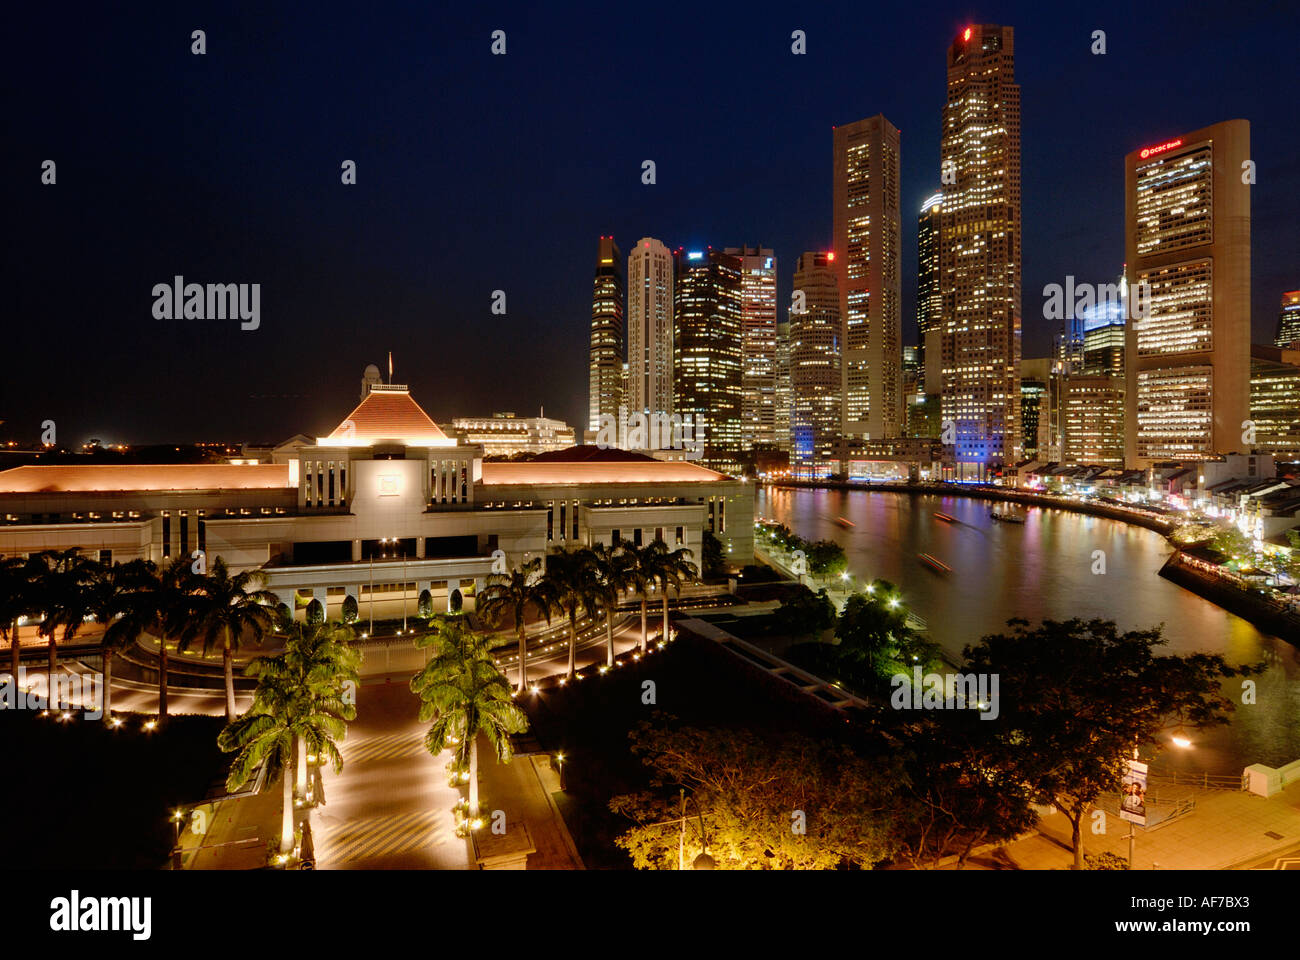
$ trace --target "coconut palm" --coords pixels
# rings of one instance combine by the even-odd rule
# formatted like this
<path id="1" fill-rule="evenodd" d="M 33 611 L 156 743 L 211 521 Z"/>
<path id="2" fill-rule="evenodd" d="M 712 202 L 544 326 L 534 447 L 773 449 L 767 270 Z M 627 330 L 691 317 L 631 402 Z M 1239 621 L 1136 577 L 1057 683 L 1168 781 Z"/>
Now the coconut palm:
<path id="1" fill-rule="evenodd" d="M 694 553 L 685 547 L 670 551 L 666 543 L 657 538 L 646 549 L 642 562 L 649 578 L 662 592 L 663 638 L 667 641 L 669 634 L 669 615 L 668 592 L 670 586 L 677 590 L 679 598 L 681 589 L 684 584 L 698 579 L 698 569 L 691 559 Z"/>
<path id="2" fill-rule="evenodd" d="M 526 667 L 527 646 L 526 637 L 526 610 L 530 604 L 539 611 L 549 624 L 552 606 L 549 591 L 550 584 L 541 576 L 543 560 L 539 557 L 526 562 L 521 568 L 513 569 L 507 574 L 493 574 L 489 576 L 486 587 L 476 600 L 476 610 L 488 624 L 497 627 L 503 622 L 507 613 L 512 615 L 517 635 L 519 651 L 519 693 L 524 690 L 527 682 Z"/>
<path id="3" fill-rule="evenodd" d="M 227 723 L 235 717 L 233 669 L 233 655 L 246 637 L 259 646 L 267 634 L 274 631 L 276 624 L 274 607 L 279 601 L 277 594 L 261 589 L 262 575 L 256 571 L 244 571 L 231 575 L 223 557 L 218 557 L 207 574 L 198 576 L 194 582 L 194 612 L 180 633 L 178 650 L 187 651 L 196 641 L 200 641 L 205 656 L 218 646 L 222 651 Z"/>
<path id="4" fill-rule="evenodd" d="M 16 557 L 0 558 L 0 639 L 9 639 L 11 654 L 11 673 L 16 681 L 21 660 L 21 652 L 19 634 L 19 620 L 40 614 L 34 595 L 34 587 L 31 574 L 32 569 L 25 560 Z"/>
<path id="5" fill-rule="evenodd" d="M 628 587 L 636 585 L 633 573 L 635 558 L 619 543 L 609 545 L 599 544 L 590 547 L 598 585 L 597 594 L 606 616 L 607 650 L 607 665 L 612 666 L 614 662 L 613 623 L 618 605 Z"/>
<path id="6" fill-rule="evenodd" d="M 509 762 L 512 752 L 508 734 L 524 732 L 528 719 L 513 701 L 509 682 L 496 666 L 491 651 L 499 641 L 471 630 L 463 617 L 439 617 L 432 632 L 414 639 L 418 648 L 431 648 L 431 660 L 410 682 L 411 691 L 421 698 L 420 721 L 432 723 L 424 741 L 427 748 L 435 757 L 450 745 L 453 751 L 453 770 L 468 772 L 469 779 L 469 821 L 478 817 L 478 734 L 485 734 L 500 762 Z"/>
<path id="7" fill-rule="evenodd" d="M 103 663 L 104 719 L 111 719 L 112 660 L 116 652 L 131 639 L 128 626 L 120 626 L 121 620 L 128 612 L 138 581 L 139 567 L 126 567 L 121 564 L 103 564 L 93 561 L 87 564 L 82 603 L 83 609 L 105 630 L 100 644 Z"/>
<path id="8" fill-rule="evenodd" d="M 227 724 L 218 737 L 218 747 L 226 752 L 237 752 L 227 778 L 227 789 L 236 790 L 250 779 L 260 764 L 267 763 L 268 780 L 282 779 L 282 805 L 281 854 L 293 849 L 293 769 L 295 748 L 304 763 L 307 750 L 330 762 L 335 772 L 341 772 L 344 760 L 336 742 L 346 737 L 346 721 L 355 719 L 355 707 L 344 697 L 344 684 L 349 679 L 355 682 L 358 657 L 345 643 L 346 626 L 295 624 L 287 639 L 285 652 L 279 656 L 254 658 L 244 672 L 259 679 L 250 710 Z"/>
<path id="9" fill-rule="evenodd" d="M 576 650 L 577 622 L 579 611 L 593 616 L 598 606 L 600 585 L 592 552 L 587 548 L 568 551 L 557 545 L 547 557 L 545 579 L 550 604 L 567 616 L 569 624 L 569 643 L 567 677 L 571 679 L 576 674 Z"/>
<path id="10" fill-rule="evenodd" d="M 654 582 L 651 572 L 650 562 L 651 556 L 649 547 L 638 547 L 631 541 L 623 540 L 621 545 L 628 559 L 627 577 L 629 584 L 639 596 L 641 633 L 640 642 L 640 652 L 644 655 L 648 644 L 648 593 Z"/>
<path id="11" fill-rule="evenodd" d="M 123 565 L 120 575 L 129 586 L 120 618 L 108 629 L 112 636 L 109 642 L 118 648 L 145 633 L 158 637 L 159 703 L 159 726 L 165 725 L 168 714 L 168 639 L 180 633 L 193 610 L 194 575 L 188 558 L 177 557 L 161 568 L 150 560 L 137 560 Z"/>
<path id="12" fill-rule="evenodd" d="M 360 652 L 350 645 L 356 634 L 351 627 L 338 622 L 316 625 L 293 624 L 288 631 L 284 651 L 280 656 L 256 658 L 246 669 L 248 676 L 261 676 L 279 672 L 294 678 L 319 701 L 318 708 L 350 721 L 356 717 L 352 694 L 359 683 Z M 319 742 L 309 742 L 301 735 L 296 738 L 296 792 L 305 798 L 307 786 L 307 756 L 318 752 Z"/>
<path id="13" fill-rule="evenodd" d="M 38 615 L 42 618 L 37 629 L 38 635 L 46 638 L 48 647 L 48 673 L 51 693 L 53 693 L 58 660 L 56 637 L 61 629 L 64 644 L 71 641 L 84 623 L 86 615 L 83 605 L 83 590 L 89 571 L 89 561 L 75 548 L 59 551 L 45 551 L 30 557 L 27 570 Z"/>

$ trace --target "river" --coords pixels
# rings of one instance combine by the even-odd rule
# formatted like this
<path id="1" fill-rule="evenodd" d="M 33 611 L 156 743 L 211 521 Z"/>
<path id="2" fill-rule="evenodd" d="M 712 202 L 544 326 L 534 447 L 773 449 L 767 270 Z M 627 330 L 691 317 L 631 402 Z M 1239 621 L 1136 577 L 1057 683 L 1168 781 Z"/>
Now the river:
<path id="1" fill-rule="evenodd" d="M 1194 744 L 1190 749 L 1169 748 L 1156 758 L 1154 770 L 1237 775 L 1250 763 L 1282 764 L 1300 758 L 1300 648 L 1263 633 L 1249 623 L 1157 575 L 1170 550 L 1163 536 L 1141 527 L 1057 509 L 1013 506 L 1027 520 L 1023 526 L 996 522 L 989 515 L 993 502 L 958 497 L 880 492 L 759 488 L 754 513 L 783 522 L 806 540 L 832 539 L 845 547 L 851 573 L 863 581 L 881 577 L 899 586 L 905 602 L 929 624 L 929 636 L 959 661 L 964 646 L 1006 628 L 1007 618 L 1043 619 L 1102 618 L 1115 620 L 1123 630 L 1163 625 L 1167 653 L 1218 652 L 1233 664 L 1268 662 L 1268 672 L 1256 677 L 1256 704 L 1242 704 L 1240 679 L 1224 687 L 1237 703 L 1229 727 L 1188 732 Z M 953 568 L 949 574 L 937 573 L 917 558 L 926 552 Z M 956 517 L 956 524 L 938 520 L 936 511 Z M 1100 573 L 1096 552 L 1103 551 L 1105 573 Z M 856 526 L 846 529 L 835 521 L 841 516 Z"/>

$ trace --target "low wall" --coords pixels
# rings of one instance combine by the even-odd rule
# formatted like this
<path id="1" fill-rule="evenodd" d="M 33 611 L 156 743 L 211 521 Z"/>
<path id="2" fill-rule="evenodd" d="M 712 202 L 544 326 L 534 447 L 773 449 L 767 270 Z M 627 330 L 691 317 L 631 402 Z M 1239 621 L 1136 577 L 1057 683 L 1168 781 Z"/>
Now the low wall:
<path id="1" fill-rule="evenodd" d="M 1274 796 L 1290 784 L 1300 781 L 1300 760 L 1296 760 L 1280 768 L 1274 768 L 1261 764 L 1254 764 L 1246 768 L 1244 772 L 1247 780 L 1247 791 L 1265 797 Z"/>
<path id="2" fill-rule="evenodd" d="M 1181 561 L 1180 554 L 1176 549 L 1160 570 L 1161 576 L 1248 621 L 1263 631 L 1277 636 L 1294 644 L 1300 644 L 1300 618 L 1280 608 L 1265 596 L 1244 591 L 1209 574 Z"/>

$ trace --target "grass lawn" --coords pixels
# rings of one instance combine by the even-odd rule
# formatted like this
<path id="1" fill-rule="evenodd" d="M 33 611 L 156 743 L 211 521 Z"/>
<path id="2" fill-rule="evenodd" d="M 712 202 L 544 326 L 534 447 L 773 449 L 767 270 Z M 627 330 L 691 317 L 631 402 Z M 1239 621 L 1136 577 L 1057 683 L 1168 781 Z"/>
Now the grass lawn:
<path id="1" fill-rule="evenodd" d="M 36 711 L 0 710 L 0 751 L 12 773 L 5 786 L 6 853 L 12 866 L 66 869 L 155 869 L 167 862 L 175 831 L 168 817 L 177 806 L 203 799 L 211 783 L 224 777 L 230 758 L 217 749 L 215 741 L 225 719 L 205 716 L 172 716 L 163 731 L 144 732 L 140 718 L 129 716 L 120 728 L 73 713 L 73 720 L 61 721 L 57 712 L 43 718 Z"/>

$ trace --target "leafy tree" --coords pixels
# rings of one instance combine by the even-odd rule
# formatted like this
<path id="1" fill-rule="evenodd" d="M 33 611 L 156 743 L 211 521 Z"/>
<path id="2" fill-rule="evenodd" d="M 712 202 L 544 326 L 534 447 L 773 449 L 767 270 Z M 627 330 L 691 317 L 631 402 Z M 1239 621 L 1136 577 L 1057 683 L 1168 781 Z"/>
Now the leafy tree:
<path id="1" fill-rule="evenodd" d="M 542 577 L 542 559 L 538 556 L 506 574 L 493 574 L 489 576 L 486 587 L 476 600 L 476 610 L 492 627 L 500 627 L 508 613 L 512 617 L 518 641 L 519 673 L 518 689 L 522 694 L 527 684 L 527 648 L 526 629 L 527 609 L 531 604 L 549 623 L 552 606 L 549 591 L 551 583 Z"/>
<path id="2" fill-rule="evenodd" d="M 343 602 L 341 608 L 341 621 L 345 624 L 353 624 L 357 622 L 359 618 L 359 607 L 358 602 L 355 596 L 348 595 Z M 423 608 L 421 608 L 421 615 L 423 616 Z M 422 602 L 424 594 L 421 596 Z"/>
<path id="3" fill-rule="evenodd" d="M 1029 788 L 1014 777 L 1014 766 L 999 754 L 1003 748 L 994 734 L 995 722 L 983 719 L 981 710 L 928 711 L 923 718 L 908 723 L 900 734 L 905 756 L 907 802 L 900 822 L 901 856 L 917 868 L 936 865 L 943 858 L 956 855 L 958 869 L 962 869 L 973 849 L 982 844 L 1010 840 L 1031 828 L 1036 820 Z"/>
<path id="4" fill-rule="evenodd" d="M 469 821 L 478 817 L 478 734 L 484 734 L 494 749 L 499 762 L 509 762 L 512 752 L 508 734 L 524 732 L 528 719 L 514 703 L 509 683 L 499 670 L 491 654 L 495 639 L 473 632 L 464 618 L 440 617 L 433 632 L 414 639 L 418 648 L 431 648 L 431 660 L 410 682 L 411 691 L 421 699 L 420 722 L 432 722 L 424 743 L 434 757 L 450 746 L 453 752 L 453 770 L 469 773 Z"/>
<path id="5" fill-rule="evenodd" d="M 260 646 L 265 636 L 275 629 L 274 605 L 278 600 L 276 594 L 261 588 L 262 575 L 255 571 L 243 571 L 232 576 L 223 557 L 217 557 L 207 575 L 198 575 L 193 582 L 194 605 L 191 615 L 180 632 L 178 650 L 184 652 L 197 642 L 201 644 L 205 657 L 218 647 L 222 653 L 227 723 L 235 717 L 233 657 L 246 638 Z"/>
<path id="6" fill-rule="evenodd" d="M 809 571 L 815 576 L 826 579 L 838 576 L 847 569 L 847 557 L 842 546 L 834 541 L 821 540 L 806 546 L 806 552 Z"/>
<path id="7" fill-rule="evenodd" d="M 433 606 L 432 593 L 427 589 L 423 589 L 419 595 L 417 605 L 417 615 L 420 619 L 427 620 L 431 619 L 433 615 Z"/>
<path id="8" fill-rule="evenodd" d="M 1229 678 L 1261 672 L 1264 666 L 1232 668 L 1218 655 L 1157 656 L 1156 649 L 1165 643 L 1161 627 L 1120 633 L 1114 621 L 1075 619 L 1062 622 L 1047 620 L 1032 629 L 1025 619 L 1008 620 L 1010 632 L 990 635 L 963 651 L 970 671 L 998 676 L 1002 695 L 998 720 L 989 722 L 997 731 L 1001 756 L 1009 758 L 1012 773 L 1038 799 L 1051 802 L 1070 819 L 1076 870 L 1084 867 L 1081 833 L 1082 820 L 1101 794 L 1118 788 L 1128 759 L 1140 748 L 1161 749 L 1160 733 L 1181 726 L 1197 728 L 1226 724 L 1234 704 L 1222 693 L 1221 684 Z"/>
<path id="9" fill-rule="evenodd" d="M 313 598 L 307 606 L 306 610 L 305 619 L 306 623 L 310 626 L 316 626 L 324 623 L 325 615 L 324 607 L 318 598 Z"/>
<path id="10" fill-rule="evenodd" d="M 824 588 L 815 593 L 806 586 L 801 585 L 785 598 L 774 614 L 774 629 L 782 635 L 790 637 L 804 637 L 831 629 L 836 623 L 835 607 Z"/>
<path id="11" fill-rule="evenodd" d="M 908 626 L 906 609 L 902 604 L 895 587 L 887 581 L 877 579 L 868 587 L 868 592 L 853 594 L 848 598 L 836 626 L 835 634 L 840 644 L 840 657 L 864 664 L 874 673 L 882 677 L 896 672 L 905 665 L 909 670 L 913 662 L 919 663 L 922 645 L 914 630 Z"/>
<path id="12" fill-rule="evenodd" d="M 794 735 L 775 742 L 748 731 L 712 729 L 658 729 L 643 721 L 630 735 L 633 750 L 652 771 L 652 789 L 613 797 L 609 808 L 635 823 L 614 842 L 629 852 L 637 869 L 676 869 L 682 828 L 680 790 L 685 789 L 694 800 L 685 823 L 685 848 L 694 851 L 706 848 L 721 869 L 827 869 L 845 866 L 868 868 L 895 853 L 893 810 L 899 785 L 896 761 L 868 761 L 841 745 Z"/>
<path id="13" fill-rule="evenodd" d="M 127 612 L 140 568 L 118 564 L 102 564 L 92 561 L 87 564 L 82 600 L 83 609 L 104 629 L 101 645 L 104 696 L 103 713 L 105 719 L 111 719 L 112 703 L 112 664 L 115 653 L 129 641 L 128 630 L 116 628 L 119 621 Z"/>
<path id="14" fill-rule="evenodd" d="M 463 594 L 458 588 L 452 590 L 449 599 L 449 604 L 450 612 L 455 613 L 460 613 L 463 608 Z"/>

